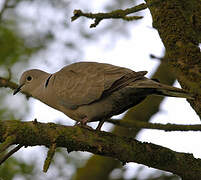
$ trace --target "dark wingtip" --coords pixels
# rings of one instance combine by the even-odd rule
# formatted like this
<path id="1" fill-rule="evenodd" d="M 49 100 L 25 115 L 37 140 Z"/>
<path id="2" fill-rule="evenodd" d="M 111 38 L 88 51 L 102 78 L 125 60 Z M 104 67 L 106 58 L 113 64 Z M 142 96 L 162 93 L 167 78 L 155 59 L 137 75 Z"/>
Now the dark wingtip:
<path id="1" fill-rule="evenodd" d="M 150 79 L 156 82 L 160 83 L 160 81 L 158 79 L 154 78 Z"/>

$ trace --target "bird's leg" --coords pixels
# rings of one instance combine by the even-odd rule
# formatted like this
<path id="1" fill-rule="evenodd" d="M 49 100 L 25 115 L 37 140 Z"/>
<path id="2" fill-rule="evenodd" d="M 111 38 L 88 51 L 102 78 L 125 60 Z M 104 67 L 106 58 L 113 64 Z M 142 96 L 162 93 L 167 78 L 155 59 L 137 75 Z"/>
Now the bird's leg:
<path id="1" fill-rule="evenodd" d="M 74 125 L 75 126 L 79 125 L 80 122 L 78 121 L 76 121 Z"/>
<path id="2" fill-rule="evenodd" d="M 105 120 L 104 119 L 100 121 L 99 122 L 99 123 L 96 129 L 96 130 L 100 131 L 103 124 L 104 124 Z"/>
<path id="3" fill-rule="evenodd" d="M 80 121 L 81 125 L 85 125 L 83 126 L 87 125 L 88 119 L 87 115 L 86 117 L 85 117 Z"/>
<path id="4" fill-rule="evenodd" d="M 90 129 L 94 129 L 92 128 L 91 127 L 87 125 L 88 119 L 89 118 L 85 117 L 79 122 L 76 122 L 75 126 L 79 126 L 92 130 Z"/>

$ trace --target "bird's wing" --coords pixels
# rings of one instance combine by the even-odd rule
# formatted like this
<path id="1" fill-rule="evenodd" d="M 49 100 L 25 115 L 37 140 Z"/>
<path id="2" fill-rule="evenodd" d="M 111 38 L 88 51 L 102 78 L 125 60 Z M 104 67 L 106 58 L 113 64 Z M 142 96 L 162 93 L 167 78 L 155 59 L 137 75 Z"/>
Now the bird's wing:
<path id="1" fill-rule="evenodd" d="M 116 66 L 108 64 L 91 62 L 81 62 L 79 63 L 75 63 L 65 67 L 59 71 L 54 74 L 54 79 L 53 88 L 56 95 L 60 104 L 68 108 L 73 109 L 81 105 L 85 104 L 89 104 L 112 92 L 126 86 L 130 82 L 143 77 L 147 71 L 135 72 L 129 69 Z"/>

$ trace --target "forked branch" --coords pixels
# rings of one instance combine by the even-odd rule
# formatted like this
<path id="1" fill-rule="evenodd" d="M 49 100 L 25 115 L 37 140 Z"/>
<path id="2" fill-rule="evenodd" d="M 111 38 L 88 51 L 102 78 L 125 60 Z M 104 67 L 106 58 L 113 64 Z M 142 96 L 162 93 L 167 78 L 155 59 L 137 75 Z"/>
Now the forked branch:
<path id="1" fill-rule="evenodd" d="M 77 19 L 82 16 L 85 17 L 92 19 L 95 19 L 93 24 L 92 22 L 91 26 L 90 24 L 90 28 L 96 27 L 103 19 L 122 19 L 128 21 L 137 20 L 143 18 L 142 16 L 127 16 L 130 14 L 143 10 L 147 8 L 147 5 L 144 3 L 141 4 L 130 8 L 124 9 L 126 10 L 119 9 L 106 13 L 85 13 L 80 10 L 74 10 L 74 14 L 71 18 L 72 22 L 73 21 Z"/>

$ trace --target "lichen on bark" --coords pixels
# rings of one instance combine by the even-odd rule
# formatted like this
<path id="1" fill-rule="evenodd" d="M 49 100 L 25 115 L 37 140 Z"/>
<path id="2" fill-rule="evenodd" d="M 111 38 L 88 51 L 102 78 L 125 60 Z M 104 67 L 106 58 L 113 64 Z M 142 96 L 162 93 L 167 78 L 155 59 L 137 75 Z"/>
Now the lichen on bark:
<path id="1" fill-rule="evenodd" d="M 198 29 L 200 28 L 200 24 L 197 21 L 200 17 L 197 7 L 200 7 L 200 0 L 195 0 L 191 1 L 179 0 L 157 1 L 157 3 L 153 3 L 153 0 L 145 0 L 149 4 L 149 8 L 153 18 L 153 26 L 157 29 L 166 49 L 166 56 L 164 59 L 171 67 L 174 70 L 176 77 L 183 88 L 186 89 L 195 94 L 196 99 L 193 101 L 189 101 L 191 105 L 200 117 L 201 119 L 201 82 L 200 84 L 201 76 L 201 55 L 199 45 L 200 38 L 198 35 Z M 196 19 L 196 23 L 191 19 L 195 15 Z M 194 28 L 195 25 L 198 28 Z"/>

